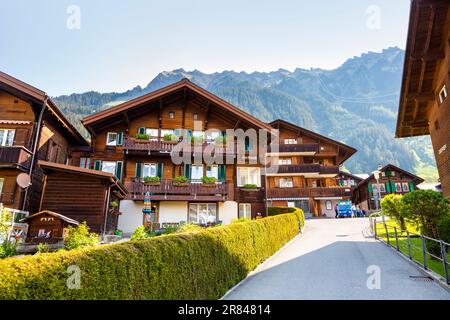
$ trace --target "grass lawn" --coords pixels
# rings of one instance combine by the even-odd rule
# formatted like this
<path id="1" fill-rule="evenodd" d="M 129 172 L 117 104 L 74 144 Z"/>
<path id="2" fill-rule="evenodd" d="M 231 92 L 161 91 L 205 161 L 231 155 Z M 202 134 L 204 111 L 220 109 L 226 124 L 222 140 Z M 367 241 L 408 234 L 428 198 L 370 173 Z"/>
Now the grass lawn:
<path id="1" fill-rule="evenodd" d="M 386 221 L 389 236 L 390 244 L 393 248 L 396 248 L 396 244 L 395 233 L 394 227 L 397 227 L 398 237 L 398 242 L 399 250 L 408 256 L 409 256 L 408 241 L 406 232 L 399 233 L 400 228 L 396 222 L 392 220 L 388 220 L 390 221 Z M 411 253 L 413 260 L 423 265 L 424 260 L 422 246 L 422 239 L 414 235 L 410 235 L 411 247 Z M 429 253 L 426 253 L 427 267 L 431 270 L 445 278 L 444 267 L 442 261 L 436 259 L 431 257 Z M 381 222 L 377 224 L 377 236 L 387 242 L 387 237 L 386 230 L 383 224 Z M 412 233 L 418 233 L 415 229 L 410 226 L 407 226 L 408 231 Z M 450 263 L 450 253 L 446 254 L 448 264 L 449 263 Z M 441 253 L 437 256 L 441 259 Z M 447 264 L 447 268 L 450 272 L 449 266 Z"/>

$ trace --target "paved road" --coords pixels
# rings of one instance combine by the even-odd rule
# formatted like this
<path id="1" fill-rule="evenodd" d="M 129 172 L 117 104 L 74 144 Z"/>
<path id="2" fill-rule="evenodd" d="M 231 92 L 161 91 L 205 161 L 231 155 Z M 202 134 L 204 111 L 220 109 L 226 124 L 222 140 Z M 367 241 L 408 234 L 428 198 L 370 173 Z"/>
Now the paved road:
<path id="1" fill-rule="evenodd" d="M 228 294 L 224 299 L 289 299 L 440 299 L 450 299 L 450 293 L 433 281 L 411 278 L 411 276 L 424 276 L 419 270 L 383 244 L 369 237 L 368 230 L 369 223 L 367 219 L 318 219 L 307 221 L 304 234 L 298 238 L 273 257 L 240 285 Z M 380 289 L 368 290 L 367 283 L 368 276 L 367 268 L 373 265 L 380 266 Z"/>

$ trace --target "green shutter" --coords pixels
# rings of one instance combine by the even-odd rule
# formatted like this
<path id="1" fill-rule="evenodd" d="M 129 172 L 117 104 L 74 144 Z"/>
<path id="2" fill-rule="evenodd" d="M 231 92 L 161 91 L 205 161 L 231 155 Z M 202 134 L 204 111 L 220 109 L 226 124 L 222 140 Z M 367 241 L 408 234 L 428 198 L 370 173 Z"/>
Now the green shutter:
<path id="1" fill-rule="evenodd" d="M 373 192 L 373 188 L 371 183 L 369 183 L 368 186 L 368 192 L 371 193 Z"/>
<path id="2" fill-rule="evenodd" d="M 411 192 L 415 190 L 415 186 L 414 186 L 413 182 L 410 181 L 409 183 L 409 187 L 410 191 Z"/>
<path id="3" fill-rule="evenodd" d="M 102 162 L 101 160 L 95 160 L 94 165 L 94 170 L 100 171 L 101 170 L 101 166 Z"/>
<path id="4" fill-rule="evenodd" d="M 145 131 L 145 127 L 142 127 L 138 129 L 138 133 L 141 134 L 145 134 L 146 130 Z"/>
<path id="5" fill-rule="evenodd" d="M 189 164 L 185 164 L 184 169 L 184 176 L 188 178 L 189 180 L 191 176 L 191 165 Z"/>
<path id="6" fill-rule="evenodd" d="M 387 193 L 391 193 L 391 187 L 389 182 L 386 182 L 386 189 Z"/>
<path id="7" fill-rule="evenodd" d="M 245 151 L 247 152 L 251 151 L 251 142 L 249 137 L 246 137 L 245 140 Z"/>
<path id="8" fill-rule="evenodd" d="M 118 161 L 116 167 L 116 171 L 115 176 L 116 176 L 118 180 L 122 180 L 123 167 L 123 163 L 122 161 Z"/>
<path id="9" fill-rule="evenodd" d="M 118 146 L 122 146 L 123 144 L 123 132 L 118 132 L 117 140 L 117 144 Z"/>
<path id="10" fill-rule="evenodd" d="M 219 181 L 226 181 L 226 165 L 222 164 L 223 165 L 219 165 L 219 170 L 218 175 Z"/>
<path id="11" fill-rule="evenodd" d="M 140 178 L 142 177 L 142 163 L 136 163 L 135 177 Z"/>
<path id="12" fill-rule="evenodd" d="M 163 179 L 164 165 L 164 163 L 158 163 L 157 166 L 157 176 L 161 179 Z"/>
<path id="13" fill-rule="evenodd" d="M 395 182 L 391 181 L 391 185 L 392 193 L 396 193 L 396 191 Z"/>

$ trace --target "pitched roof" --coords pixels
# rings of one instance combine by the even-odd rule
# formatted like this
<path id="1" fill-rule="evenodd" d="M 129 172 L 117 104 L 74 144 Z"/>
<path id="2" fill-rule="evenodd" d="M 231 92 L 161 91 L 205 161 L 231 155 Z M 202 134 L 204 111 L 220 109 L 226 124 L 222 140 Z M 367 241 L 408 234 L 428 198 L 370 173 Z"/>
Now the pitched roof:
<path id="1" fill-rule="evenodd" d="M 44 174 L 48 170 L 64 172 L 83 175 L 101 179 L 108 180 L 112 184 L 117 187 L 120 192 L 124 195 L 128 194 L 128 191 L 121 181 L 116 178 L 113 174 L 101 171 L 83 168 L 67 165 L 50 162 L 39 160 L 38 165 L 44 170 Z"/>
<path id="2" fill-rule="evenodd" d="M 379 170 L 382 172 L 384 172 L 388 170 L 389 169 L 393 169 L 409 176 L 415 181 L 419 184 L 425 181 L 421 178 L 407 171 L 396 166 L 391 164 L 388 164 L 386 165 Z M 358 187 L 364 184 L 373 179 L 374 179 L 374 174 L 372 173 L 371 175 L 362 181 L 356 186 Z"/>
<path id="3" fill-rule="evenodd" d="M 163 96 L 181 89 L 187 88 L 209 100 L 219 106 L 233 113 L 243 119 L 263 129 L 270 131 L 273 128 L 266 123 L 256 118 L 204 89 L 185 78 L 175 83 L 136 98 L 110 108 L 85 117 L 82 122 L 86 127 L 99 121 L 137 107 L 138 107 L 151 101 L 155 101 Z"/>
<path id="4" fill-rule="evenodd" d="M 23 99 L 32 101 L 41 106 L 45 103 L 47 104 L 47 107 L 55 118 L 66 128 L 75 140 L 82 145 L 89 145 L 87 141 L 83 138 L 76 128 L 71 124 L 48 95 L 43 91 L 32 86 L 5 73 L 0 71 L 0 88 L 10 92 L 14 95 L 17 95 Z"/>
<path id="5" fill-rule="evenodd" d="M 29 216 L 21 220 L 21 222 L 25 222 L 31 220 L 36 217 L 41 215 L 46 214 L 53 216 L 62 220 L 70 224 L 74 225 L 78 225 L 81 223 L 80 222 L 55 212 L 47 210 L 44 210 Z"/>

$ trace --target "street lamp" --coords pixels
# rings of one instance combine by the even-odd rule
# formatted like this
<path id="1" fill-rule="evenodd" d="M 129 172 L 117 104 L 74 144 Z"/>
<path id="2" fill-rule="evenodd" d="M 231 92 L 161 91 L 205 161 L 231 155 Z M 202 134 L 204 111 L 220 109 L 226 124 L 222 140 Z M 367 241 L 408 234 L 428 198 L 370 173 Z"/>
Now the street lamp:
<path id="1" fill-rule="evenodd" d="M 380 163 L 378 166 L 378 169 L 373 172 L 375 178 L 377 183 L 377 191 L 378 193 L 377 198 L 378 198 L 375 202 L 376 208 L 377 210 L 381 209 L 381 191 L 379 181 L 381 173 L 381 169 L 382 167 Z M 384 215 L 382 211 L 382 218 L 384 222 Z"/>

